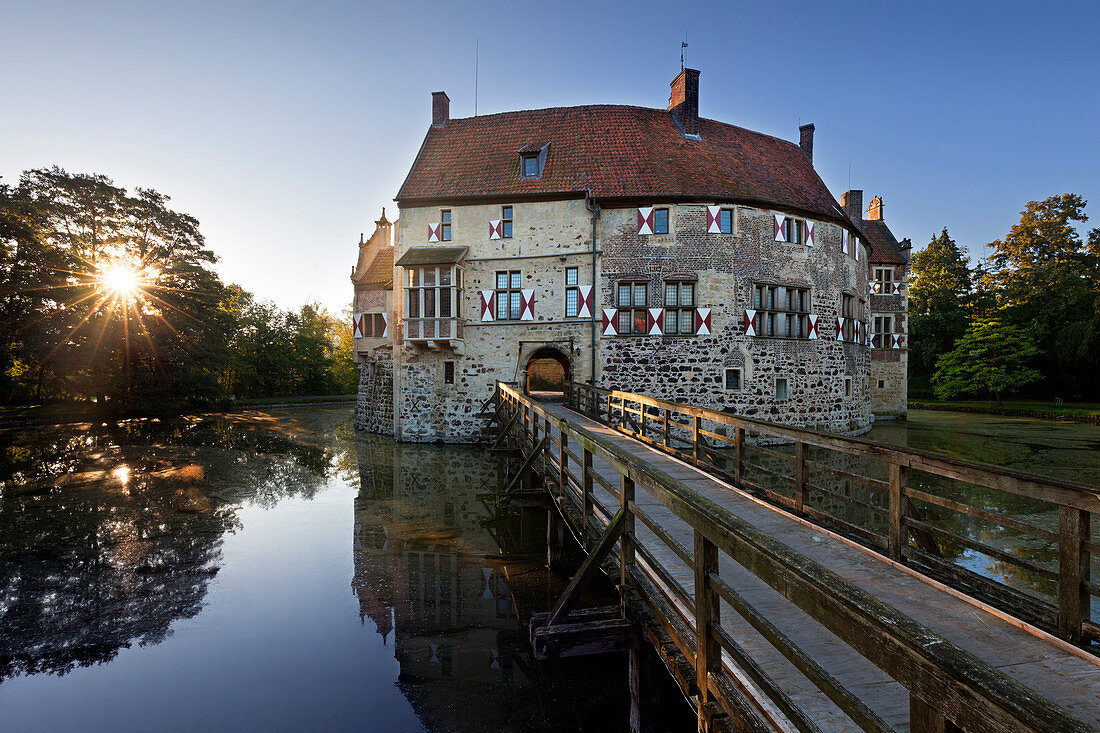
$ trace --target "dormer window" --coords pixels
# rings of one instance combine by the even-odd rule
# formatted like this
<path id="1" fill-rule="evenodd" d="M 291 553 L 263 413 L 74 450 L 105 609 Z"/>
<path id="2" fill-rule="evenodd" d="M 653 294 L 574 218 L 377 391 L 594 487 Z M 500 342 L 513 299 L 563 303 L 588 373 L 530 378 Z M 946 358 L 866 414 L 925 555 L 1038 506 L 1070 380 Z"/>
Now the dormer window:
<path id="1" fill-rule="evenodd" d="M 522 178 L 539 178 L 539 156 L 536 154 L 524 154 L 521 159 L 522 161 Z"/>
<path id="2" fill-rule="evenodd" d="M 543 144 L 535 143 L 524 145 L 518 149 L 520 167 L 519 172 L 521 179 L 537 179 L 541 178 L 546 162 L 547 154 L 550 143 L 548 142 Z"/>

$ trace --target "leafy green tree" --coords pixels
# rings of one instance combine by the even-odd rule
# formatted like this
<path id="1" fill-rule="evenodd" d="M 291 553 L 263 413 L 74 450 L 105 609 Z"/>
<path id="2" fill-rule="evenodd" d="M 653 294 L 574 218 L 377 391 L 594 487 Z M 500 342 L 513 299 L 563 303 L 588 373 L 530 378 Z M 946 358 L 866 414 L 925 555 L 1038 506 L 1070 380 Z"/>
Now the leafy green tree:
<path id="1" fill-rule="evenodd" d="M 1023 327 L 1033 334 L 1040 352 L 1037 364 L 1050 383 L 1064 385 L 1072 396 L 1092 396 L 1098 393 L 1094 376 L 1100 362 L 1088 356 L 1092 352 L 1078 340 L 1088 332 L 1083 326 L 1091 320 L 1096 299 L 1100 294 L 1100 236 L 1091 235 L 1087 243 L 1078 235 L 1074 222 L 1086 222 L 1085 199 L 1075 194 L 1062 194 L 1037 202 L 1030 202 L 1005 238 L 992 243 L 993 253 L 988 259 L 993 268 L 989 278 L 995 292 L 999 319 Z"/>
<path id="2" fill-rule="evenodd" d="M 126 410 L 161 409 L 178 405 L 210 406 L 218 402 L 220 391 L 217 378 L 232 323 L 222 305 L 225 289 L 212 268 L 217 258 L 206 246 L 195 219 L 167 208 L 168 197 L 149 189 L 137 189 L 133 196 L 103 175 L 71 174 L 57 167 L 25 171 L 14 197 L 35 212 L 41 244 L 53 263 L 40 269 L 49 274 L 43 310 L 35 319 L 16 314 L 7 324 L 37 346 L 35 368 L 49 371 L 68 394 L 95 396 L 100 403 Z"/>
<path id="3" fill-rule="evenodd" d="M 973 281 L 966 256 L 949 234 L 946 226 L 939 236 L 933 238 L 925 248 L 912 256 L 910 264 L 911 283 L 909 287 L 910 329 L 910 368 L 911 391 L 918 394 L 929 390 L 937 359 L 950 350 L 957 339 L 966 331 L 973 288 Z"/>
<path id="4" fill-rule="evenodd" d="M 980 319 L 971 324 L 952 350 L 939 358 L 933 381 L 936 396 L 942 399 L 991 393 L 1000 403 L 1002 394 L 1016 391 L 1040 379 L 1042 374 L 1027 364 L 1040 352 L 1031 337 L 1021 328 L 992 319 Z"/>

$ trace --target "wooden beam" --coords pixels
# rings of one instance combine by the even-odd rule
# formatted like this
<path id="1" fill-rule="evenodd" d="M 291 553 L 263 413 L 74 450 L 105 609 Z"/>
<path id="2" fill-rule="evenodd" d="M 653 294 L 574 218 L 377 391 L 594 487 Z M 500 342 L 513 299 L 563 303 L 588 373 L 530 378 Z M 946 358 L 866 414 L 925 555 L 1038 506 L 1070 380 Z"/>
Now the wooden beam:
<path id="1" fill-rule="evenodd" d="M 511 429 L 517 420 L 520 413 L 517 411 L 512 413 L 511 417 L 503 427 L 497 438 L 494 442 L 492 448 L 499 448 L 509 436 Z"/>
<path id="2" fill-rule="evenodd" d="M 545 447 L 548 438 L 543 437 L 525 458 L 524 462 L 517 473 L 506 487 L 503 493 L 506 494 L 510 493 L 526 474 L 529 473 L 534 462 Z"/>
<path id="3" fill-rule="evenodd" d="M 536 659 L 542 660 L 550 658 L 588 655 L 629 650 L 638 646 L 638 636 L 636 624 L 631 620 L 620 618 L 614 618 L 574 623 L 562 623 L 540 627 L 534 630 L 532 636 L 532 644 Z"/>
<path id="4" fill-rule="evenodd" d="M 554 625 L 561 622 L 574 607 L 581 593 L 600 569 L 600 565 L 609 556 L 621 534 L 625 525 L 626 512 L 620 508 L 613 518 L 556 604 L 547 625 Z"/>

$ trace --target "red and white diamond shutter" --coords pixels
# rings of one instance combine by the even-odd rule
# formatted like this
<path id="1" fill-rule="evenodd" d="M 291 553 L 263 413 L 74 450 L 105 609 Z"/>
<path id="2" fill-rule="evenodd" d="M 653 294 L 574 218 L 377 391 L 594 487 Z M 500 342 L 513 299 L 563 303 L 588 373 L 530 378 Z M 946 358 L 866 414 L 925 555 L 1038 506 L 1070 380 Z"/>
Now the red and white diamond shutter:
<path id="1" fill-rule="evenodd" d="M 836 320 L 836 341 L 844 341 L 844 335 L 845 317 L 838 317 Z"/>
<path id="2" fill-rule="evenodd" d="M 577 318 L 589 318 L 592 316 L 593 296 L 593 286 L 578 286 L 578 307 Z"/>
<path id="3" fill-rule="evenodd" d="M 711 309 L 707 308 L 699 308 L 696 310 L 695 327 L 695 333 L 698 335 L 710 335 L 712 331 L 711 322 Z"/>
<path id="4" fill-rule="evenodd" d="M 359 313 L 361 314 L 354 314 L 352 319 L 353 333 L 353 337 L 358 338 L 365 337 L 365 327 L 366 314 Z"/>
<path id="5" fill-rule="evenodd" d="M 663 324 L 664 310 L 661 308 L 649 308 L 648 311 L 647 335 L 663 335 Z"/>
<path id="6" fill-rule="evenodd" d="M 617 336 L 617 331 L 616 327 L 617 309 L 608 309 L 604 308 L 602 312 L 602 335 L 607 336 Z"/>
<path id="7" fill-rule="evenodd" d="M 489 240 L 495 240 L 500 239 L 502 234 L 502 224 L 501 220 L 489 220 Z"/>
<path id="8" fill-rule="evenodd" d="M 533 310 L 535 301 L 533 289 L 526 289 L 521 291 L 521 315 L 520 320 L 528 321 L 534 319 L 534 314 Z"/>
<path id="9" fill-rule="evenodd" d="M 818 331 L 818 316 L 815 314 L 809 314 L 809 327 L 808 340 L 816 340 L 819 338 Z"/>
<path id="10" fill-rule="evenodd" d="M 389 336 L 389 319 L 387 313 L 383 312 L 382 314 L 383 324 L 383 331 L 381 335 L 384 338 Z"/>
<path id="11" fill-rule="evenodd" d="M 441 224 L 429 224 L 428 226 L 429 230 L 428 235 L 428 242 L 436 242 L 440 241 Z"/>
<path id="12" fill-rule="evenodd" d="M 721 214 L 721 206 L 707 206 L 707 233 L 721 233 L 721 224 L 720 220 Z"/>
<path id="13" fill-rule="evenodd" d="M 481 300 L 481 308 L 480 321 L 494 321 L 494 301 L 495 291 L 491 290 L 484 290 L 480 292 Z"/>
<path id="14" fill-rule="evenodd" d="M 807 220 L 805 224 L 805 244 L 811 247 L 815 246 L 814 231 L 815 226 L 813 221 L 809 221 Z"/>
<path id="15" fill-rule="evenodd" d="M 892 349 L 900 349 L 901 345 L 902 335 L 900 334 L 892 334 Z"/>
<path id="16" fill-rule="evenodd" d="M 637 233 L 640 235 L 646 235 L 653 234 L 654 218 L 654 211 L 653 207 L 641 207 L 637 209 Z"/>
<path id="17" fill-rule="evenodd" d="M 757 311 L 752 309 L 746 309 L 744 313 L 744 318 L 745 336 L 757 336 L 757 325 L 756 321 Z"/>
<path id="18" fill-rule="evenodd" d="M 786 219 L 784 216 L 777 214 L 774 217 L 774 237 L 775 241 L 786 241 L 785 223 Z"/>

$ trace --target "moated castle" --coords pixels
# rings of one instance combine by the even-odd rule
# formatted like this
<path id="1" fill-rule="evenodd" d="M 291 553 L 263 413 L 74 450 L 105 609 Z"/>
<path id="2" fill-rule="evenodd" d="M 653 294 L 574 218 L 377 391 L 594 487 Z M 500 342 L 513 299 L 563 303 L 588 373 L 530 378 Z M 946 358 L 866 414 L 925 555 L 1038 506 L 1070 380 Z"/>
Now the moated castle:
<path id="1" fill-rule="evenodd" d="M 362 370 L 355 427 L 410 441 L 475 441 L 485 419 L 477 416 L 498 380 L 525 384 L 530 365 L 551 360 L 571 379 L 774 421 L 848 433 L 863 432 L 874 419 L 905 414 L 908 239 L 899 243 L 884 222 L 882 198 L 874 197 L 864 218 L 861 191 L 847 191 L 839 205 L 813 168 L 814 125 L 802 125 L 798 144 L 699 116 L 699 71 L 684 68 L 672 83 L 668 109 L 605 105 L 529 110 L 451 120 L 447 94 L 433 93 L 431 126 L 396 198 L 401 216 L 391 223 L 383 212 L 353 271 L 355 350 Z"/>

